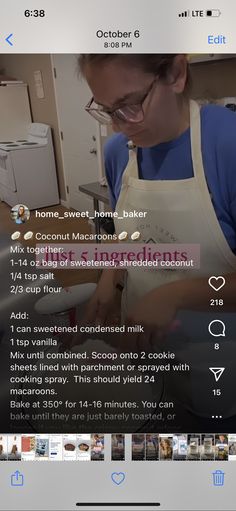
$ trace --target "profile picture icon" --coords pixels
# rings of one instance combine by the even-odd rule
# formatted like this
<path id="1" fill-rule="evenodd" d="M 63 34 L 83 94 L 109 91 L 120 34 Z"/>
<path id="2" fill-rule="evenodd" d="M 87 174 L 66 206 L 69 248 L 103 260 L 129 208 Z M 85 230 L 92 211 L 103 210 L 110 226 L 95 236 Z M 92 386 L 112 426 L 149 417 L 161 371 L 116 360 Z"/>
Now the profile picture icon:
<path id="1" fill-rule="evenodd" d="M 11 217 L 13 221 L 17 224 L 23 224 L 27 222 L 28 221 L 30 217 L 30 213 L 29 209 L 26 205 L 22 204 L 18 204 L 12 208 L 11 211 Z"/>

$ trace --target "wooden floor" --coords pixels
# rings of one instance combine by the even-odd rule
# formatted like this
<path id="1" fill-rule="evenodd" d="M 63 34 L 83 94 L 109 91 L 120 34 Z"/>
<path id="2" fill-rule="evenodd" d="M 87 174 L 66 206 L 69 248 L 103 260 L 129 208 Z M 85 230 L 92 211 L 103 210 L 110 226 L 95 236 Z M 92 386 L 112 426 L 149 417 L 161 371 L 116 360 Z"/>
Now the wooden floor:
<path id="1" fill-rule="evenodd" d="M 86 219 L 63 219 L 65 220 L 35 218 L 35 213 L 33 210 L 29 220 L 27 223 L 20 225 L 15 224 L 12 220 L 10 214 L 11 208 L 3 202 L 0 202 L 0 234 L 2 233 L 9 234 L 9 240 L 12 233 L 17 230 L 21 231 L 23 235 L 27 231 L 39 232 L 44 234 L 53 233 L 57 234 L 64 233 L 78 232 L 82 234 L 90 233 L 91 229 Z M 86 282 L 97 282 L 99 278 L 100 272 L 97 270 L 84 269 L 74 270 L 67 270 L 53 270 L 57 281 L 64 287 L 78 284 Z M 66 209 L 65 207 L 59 205 L 39 210 L 42 211 L 58 211 L 61 216 Z M 25 241 L 22 237 L 19 241 L 30 246 L 35 246 L 37 241 L 33 240 Z"/>

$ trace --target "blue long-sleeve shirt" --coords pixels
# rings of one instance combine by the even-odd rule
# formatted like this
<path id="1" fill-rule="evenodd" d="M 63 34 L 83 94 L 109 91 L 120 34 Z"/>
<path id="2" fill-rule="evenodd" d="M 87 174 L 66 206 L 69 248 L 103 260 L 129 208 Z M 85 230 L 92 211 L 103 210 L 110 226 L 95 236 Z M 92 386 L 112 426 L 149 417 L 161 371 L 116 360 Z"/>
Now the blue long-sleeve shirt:
<path id="1" fill-rule="evenodd" d="M 224 234 L 232 251 L 236 253 L 236 114 L 224 107 L 213 105 L 206 105 L 201 108 L 201 136 L 203 161 L 206 178 L 216 214 Z M 193 168 L 191 156 L 190 135 L 190 128 L 177 139 L 148 148 L 138 148 L 137 153 L 139 178 L 149 180 L 170 180 L 185 179 L 193 177 Z M 111 205 L 114 210 L 120 192 L 122 177 L 128 161 L 127 137 L 120 133 L 112 136 L 105 145 L 105 168 L 110 194 Z"/>

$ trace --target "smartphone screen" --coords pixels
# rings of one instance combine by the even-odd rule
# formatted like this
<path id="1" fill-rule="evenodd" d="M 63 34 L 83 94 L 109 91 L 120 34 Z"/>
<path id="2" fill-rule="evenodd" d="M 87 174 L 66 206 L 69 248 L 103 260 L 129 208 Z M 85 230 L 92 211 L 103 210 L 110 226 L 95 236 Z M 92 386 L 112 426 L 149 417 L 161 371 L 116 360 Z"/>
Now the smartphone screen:
<path id="1" fill-rule="evenodd" d="M 236 69 L 235 5 L 230 0 L 198 9 L 193 5 L 169 1 L 89 2 L 72 0 L 65 2 L 1 0 L 0 89 L 0 484 L 1 488 L 0 509 L 4 511 L 104 510 L 235 510 L 236 438 Z"/>

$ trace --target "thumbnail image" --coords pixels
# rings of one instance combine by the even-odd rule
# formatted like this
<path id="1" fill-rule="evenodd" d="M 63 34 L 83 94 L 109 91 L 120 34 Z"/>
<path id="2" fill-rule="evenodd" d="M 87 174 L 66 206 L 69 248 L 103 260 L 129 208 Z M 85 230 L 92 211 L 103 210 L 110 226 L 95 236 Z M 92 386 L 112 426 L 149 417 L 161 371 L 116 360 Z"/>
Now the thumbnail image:
<path id="1" fill-rule="evenodd" d="M 229 458 L 227 458 L 231 461 L 235 461 L 236 459 L 236 434 L 229 434 L 228 437 L 229 454 Z"/>
<path id="2" fill-rule="evenodd" d="M 26 205 L 20 204 L 18 204 L 12 208 L 11 211 L 11 217 L 13 221 L 15 221 L 16 224 L 22 224 L 28 221 L 30 217 L 30 213 L 29 209 Z"/>
<path id="3" fill-rule="evenodd" d="M 7 456 L 8 452 L 7 451 L 7 435 L 0 435 L 0 461 L 5 461 L 7 460 Z"/>
<path id="4" fill-rule="evenodd" d="M 202 434 L 201 456 L 201 460 L 206 461 L 210 461 L 215 459 L 215 438 L 214 434 Z"/>
<path id="5" fill-rule="evenodd" d="M 187 434 L 177 434 L 173 436 L 173 460 L 180 461 L 185 461 L 187 457 Z"/>
<path id="6" fill-rule="evenodd" d="M 201 435 L 199 434 L 188 434 L 188 440 L 187 455 L 187 459 L 192 461 L 196 461 L 200 460 L 201 444 Z"/>
<path id="7" fill-rule="evenodd" d="M 60 461 L 63 459 L 62 448 L 62 435 L 56 434 L 54 435 L 50 435 L 49 440 L 49 459 L 52 460 L 56 461 Z"/>
<path id="8" fill-rule="evenodd" d="M 64 434 L 63 437 L 63 460 L 70 461 L 75 461 L 76 459 L 76 435 L 74 434 Z"/>
<path id="9" fill-rule="evenodd" d="M 92 434 L 91 439 L 91 460 L 94 461 L 104 461 L 104 435 L 102 434 Z"/>
<path id="10" fill-rule="evenodd" d="M 112 434 L 111 439 L 111 451 L 112 449 L 111 455 L 111 459 L 114 461 L 121 461 L 125 460 L 125 435 L 123 434 Z"/>
<path id="11" fill-rule="evenodd" d="M 81 435 L 77 435 L 77 460 L 82 461 L 90 461 L 91 459 L 91 438 L 90 434 L 79 434 Z"/>
<path id="12" fill-rule="evenodd" d="M 49 458 L 49 437 L 50 436 L 41 434 L 42 435 L 36 435 L 36 443 L 35 456 L 37 460 L 48 460 Z"/>
<path id="13" fill-rule="evenodd" d="M 141 461 L 145 460 L 145 435 L 143 434 L 132 434 L 132 460 L 135 461 Z"/>
<path id="14" fill-rule="evenodd" d="M 22 435 L 21 440 L 21 450 L 22 452 L 21 457 L 22 461 L 33 461 L 35 458 L 36 440 L 34 435 L 29 434 L 27 435 Z"/>
<path id="15" fill-rule="evenodd" d="M 161 434 L 159 437 L 159 442 L 160 460 L 163 461 L 168 461 L 172 460 L 173 456 L 173 435 L 165 434 Z"/>
<path id="16" fill-rule="evenodd" d="M 8 460 L 16 461 L 20 461 L 21 459 L 21 435 L 8 435 Z"/>
<path id="17" fill-rule="evenodd" d="M 157 434 L 146 434 L 146 460 L 149 461 L 154 461 L 159 459 L 159 435 Z"/>
<path id="18" fill-rule="evenodd" d="M 227 461 L 228 459 L 229 450 L 228 439 L 228 435 L 226 434 L 216 434 L 215 437 L 215 460 L 220 461 Z"/>

